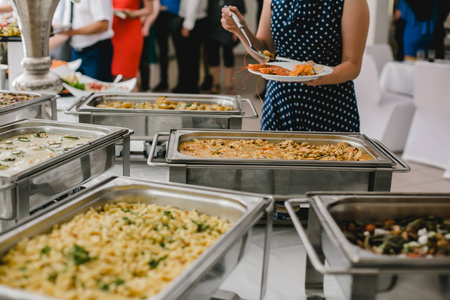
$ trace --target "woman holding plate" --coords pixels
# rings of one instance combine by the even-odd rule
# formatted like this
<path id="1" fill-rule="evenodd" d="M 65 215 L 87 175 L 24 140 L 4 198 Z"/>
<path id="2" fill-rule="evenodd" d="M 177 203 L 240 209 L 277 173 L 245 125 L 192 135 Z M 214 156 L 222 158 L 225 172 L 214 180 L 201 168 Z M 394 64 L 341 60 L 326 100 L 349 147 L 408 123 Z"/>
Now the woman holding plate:
<path id="1" fill-rule="evenodd" d="M 235 7 L 222 8 L 222 26 L 237 35 L 249 51 L 257 60 L 262 58 L 251 52 L 245 37 L 233 20 L 230 10 L 236 13 L 252 43 L 254 48 L 261 51 L 267 50 L 276 55 L 300 61 L 313 61 L 318 64 L 334 67 L 332 73 L 314 80 L 294 82 L 269 81 L 264 101 L 261 122 L 261 130 L 319 131 L 342 132 L 359 132 L 359 117 L 353 81 L 359 74 L 369 26 L 369 12 L 366 0 L 265 0 L 256 36 L 249 30 L 243 17 Z"/>

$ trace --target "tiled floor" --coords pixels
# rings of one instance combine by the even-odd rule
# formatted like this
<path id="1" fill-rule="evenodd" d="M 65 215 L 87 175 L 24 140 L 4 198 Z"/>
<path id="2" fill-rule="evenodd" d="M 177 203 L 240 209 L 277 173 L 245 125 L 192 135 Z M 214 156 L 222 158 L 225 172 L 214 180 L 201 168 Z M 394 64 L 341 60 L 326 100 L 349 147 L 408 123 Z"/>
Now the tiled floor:
<path id="1" fill-rule="evenodd" d="M 407 173 L 394 172 L 393 176 L 391 192 L 421 192 L 450 193 L 450 180 L 445 180 L 443 177 L 444 170 L 411 162 L 405 162 L 411 167 L 411 171 Z M 244 69 L 245 64 L 244 56 L 236 55 L 235 80 L 235 92 L 243 98 L 247 98 L 251 100 L 259 115 L 262 107 L 262 102 L 257 96 L 257 91 L 260 92 L 264 89 L 265 83 L 262 79 Z M 243 130 L 258 130 L 260 118 L 256 119 L 243 119 Z M 176 84 L 176 79 L 177 73 L 175 60 L 171 60 L 169 74 L 170 88 L 174 88 Z M 159 72 L 158 65 L 152 66 L 151 81 L 151 87 L 158 85 L 158 76 Z M 248 55 L 245 59 L 247 63 L 255 63 L 256 61 Z M 401 158 L 401 153 L 396 153 L 399 158 Z"/>

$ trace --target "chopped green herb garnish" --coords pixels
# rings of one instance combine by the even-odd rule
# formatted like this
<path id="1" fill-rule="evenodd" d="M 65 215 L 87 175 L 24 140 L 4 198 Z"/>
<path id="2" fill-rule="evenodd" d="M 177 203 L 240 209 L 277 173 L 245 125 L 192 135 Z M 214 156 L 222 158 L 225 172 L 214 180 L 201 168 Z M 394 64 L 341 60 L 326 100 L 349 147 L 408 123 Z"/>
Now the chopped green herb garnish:
<path id="1" fill-rule="evenodd" d="M 92 259 L 90 256 L 88 251 L 86 251 L 84 247 L 76 245 L 74 245 L 74 247 L 70 254 L 71 257 L 74 261 L 76 265 L 79 265 L 87 263 Z"/>
<path id="2" fill-rule="evenodd" d="M 17 140 L 23 142 L 30 142 L 30 139 L 27 137 L 18 137 Z"/>
<path id="3" fill-rule="evenodd" d="M 46 255 L 48 255 L 50 253 L 51 249 L 51 246 L 50 248 L 47 244 L 45 247 L 41 249 L 41 254 Z"/>
<path id="4" fill-rule="evenodd" d="M 64 138 L 76 140 L 80 138 L 76 136 L 66 135 L 65 134 Z"/>

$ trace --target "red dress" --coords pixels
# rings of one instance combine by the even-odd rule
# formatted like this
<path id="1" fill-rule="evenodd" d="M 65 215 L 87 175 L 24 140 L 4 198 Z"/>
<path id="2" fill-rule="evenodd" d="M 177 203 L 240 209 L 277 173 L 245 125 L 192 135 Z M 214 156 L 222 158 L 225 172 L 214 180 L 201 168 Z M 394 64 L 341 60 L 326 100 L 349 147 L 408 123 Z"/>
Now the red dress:
<path id="1" fill-rule="evenodd" d="M 121 74 L 125 77 L 136 77 L 138 72 L 140 59 L 143 45 L 143 38 L 141 30 L 141 22 L 139 18 L 129 19 L 122 19 L 115 15 L 114 14 L 113 27 L 114 35 L 112 39 L 113 47 L 114 50 L 112 64 L 112 74 L 115 76 Z M 112 0 L 114 10 L 121 10 L 125 9 L 136 10 L 140 8 L 140 0 Z"/>

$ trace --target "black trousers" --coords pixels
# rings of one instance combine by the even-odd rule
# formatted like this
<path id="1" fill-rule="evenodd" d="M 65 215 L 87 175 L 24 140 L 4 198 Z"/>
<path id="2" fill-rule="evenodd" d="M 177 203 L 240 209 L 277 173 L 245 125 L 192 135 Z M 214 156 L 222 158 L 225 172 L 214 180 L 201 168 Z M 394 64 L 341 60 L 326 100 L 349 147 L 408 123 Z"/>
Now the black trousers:
<path id="1" fill-rule="evenodd" d="M 201 45 L 205 38 L 208 28 L 208 22 L 207 17 L 196 21 L 194 28 L 190 32 L 189 37 L 185 38 L 181 36 L 181 32 L 182 20 L 180 20 L 179 31 L 178 35 L 179 39 L 179 46 L 181 50 L 177 52 L 178 68 L 179 73 L 178 76 L 178 82 L 176 91 L 182 93 L 199 93 L 199 81 L 200 65 Z"/>
<path id="2" fill-rule="evenodd" d="M 179 20 L 178 16 L 167 12 L 162 11 L 159 14 L 154 24 L 155 34 L 158 50 L 158 59 L 160 67 L 160 82 L 164 84 L 168 84 L 168 69 L 169 59 L 168 55 L 169 51 L 169 39 L 171 36 L 174 46 L 176 54 L 179 48 L 178 43 L 178 37 L 177 39 L 179 24 L 178 26 Z"/>

